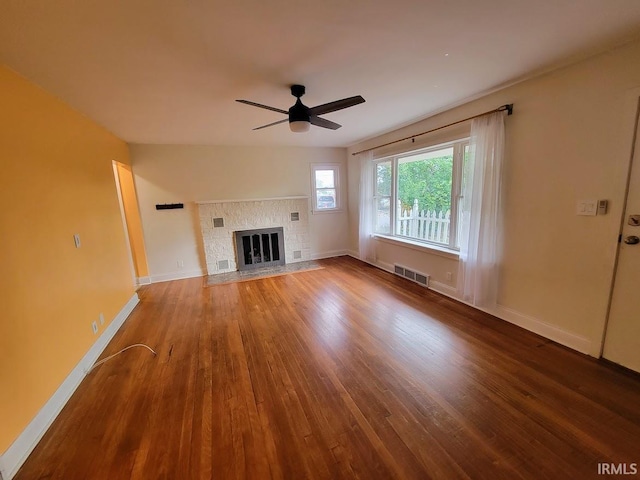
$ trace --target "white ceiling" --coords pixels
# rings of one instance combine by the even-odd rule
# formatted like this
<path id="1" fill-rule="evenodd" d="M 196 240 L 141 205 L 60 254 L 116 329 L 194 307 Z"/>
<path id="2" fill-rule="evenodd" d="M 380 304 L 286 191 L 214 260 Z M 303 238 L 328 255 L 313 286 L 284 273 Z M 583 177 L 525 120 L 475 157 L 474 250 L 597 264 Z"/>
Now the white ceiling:
<path id="1" fill-rule="evenodd" d="M 640 0 L 214 0 L 0 0 L 0 60 L 130 143 L 185 144 L 344 146 L 420 119 L 482 93 L 629 41 L 640 34 Z M 237 103 L 234 99 L 246 99 L 287 110 L 295 102 L 288 89 L 293 82 L 306 85 L 305 105 L 313 106 L 353 95 L 363 95 L 366 103 L 324 117 L 344 125 L 337 132 L 315 127 L 307 134 L 293 134 L 285 123 L 256 132 L 252 128 L 284 118 L 281 114 Z"/>

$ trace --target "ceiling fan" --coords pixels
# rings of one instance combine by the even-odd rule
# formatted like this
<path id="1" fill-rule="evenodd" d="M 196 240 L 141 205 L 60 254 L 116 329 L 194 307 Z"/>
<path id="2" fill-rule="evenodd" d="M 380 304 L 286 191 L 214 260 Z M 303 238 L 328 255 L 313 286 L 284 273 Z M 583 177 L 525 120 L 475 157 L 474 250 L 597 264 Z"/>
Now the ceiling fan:
<path id="1" fill-rule="evenodd" d="M 366 102 L 362 96 L 355 96 L 331 102 L 310 108 L 304 105 L 300 99 L 305 93 L 305 87 L 301 85 L 291 85 L 291 94 L 297 98 L 296 102 L 288 111 L 277 108 L 264 105 L 246 100 L 235 100 L 238 102 L 277 112 L 288 115 L 288 119 L 281 120 L 252 129 L 257 130 L 283 123 L 288 121 L 291 131 L 296 132 L 305 132 L 309 130 L 311 124 L 321 127 L 335 130 L 341 127 L 341 125 L 318 116 L 354 106 L 361 103 Z"/>

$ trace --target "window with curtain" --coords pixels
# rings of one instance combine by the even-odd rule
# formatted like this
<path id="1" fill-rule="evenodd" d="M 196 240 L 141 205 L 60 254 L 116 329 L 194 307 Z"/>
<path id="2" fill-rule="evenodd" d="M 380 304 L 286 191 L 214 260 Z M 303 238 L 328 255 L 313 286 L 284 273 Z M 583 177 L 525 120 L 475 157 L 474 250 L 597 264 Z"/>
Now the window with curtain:
<path id="1" fill-rule="evenodd" d="M 459 298 L 473 305 L 491 309 L 497 304 L 501 248 L 502 182 L 505 142 L 504 112 L 512 113 L 512 105 L 506 105 L 498 109 L 472 118 L 469 138 L 376 159 L 370 163 L 362 156 L 363 165 L 372 167 L 362 169 L 360 202 L 361 208 L 360 252 L 374 250 L 370 257 L 375 259 L 375 249 L 370 248 L 372 234 L 384 235 L 413 242 L 421 242 L 458 253 L 458 275 L 456 289 Z M 370 225 L 374 232 L 369 236 L 361 223 L 369 215 L 373 216 L 365 225 Z M 371 196 L 363 185 L 370 185 Z"/>
<path id="2" fill-rule="evenodd" d="M 411 151 L 379 159 L 374 162 L 374 233 L 387 235 L 435 245 L 453 250 L 459 250 L 459 234 L 462 218 L 459 206 L 462 188 L 465 181 L 465 160 L 469 155 L 469 142 L 466 138 L 451 142 Z"/>

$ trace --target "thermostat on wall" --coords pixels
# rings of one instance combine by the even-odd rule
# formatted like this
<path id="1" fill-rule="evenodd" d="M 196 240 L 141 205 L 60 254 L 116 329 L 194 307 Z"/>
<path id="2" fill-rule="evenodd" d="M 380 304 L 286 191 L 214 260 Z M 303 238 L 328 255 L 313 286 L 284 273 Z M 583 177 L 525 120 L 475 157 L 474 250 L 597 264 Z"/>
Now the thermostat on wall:
<path id="1" fill-rule="evenodd" d="M 599 215 L 603 215 L 607 213 L 608 203 L 608 201 L 606 200 L 599 200 L 598 203 L 598 208 L 597 212 Z"/>

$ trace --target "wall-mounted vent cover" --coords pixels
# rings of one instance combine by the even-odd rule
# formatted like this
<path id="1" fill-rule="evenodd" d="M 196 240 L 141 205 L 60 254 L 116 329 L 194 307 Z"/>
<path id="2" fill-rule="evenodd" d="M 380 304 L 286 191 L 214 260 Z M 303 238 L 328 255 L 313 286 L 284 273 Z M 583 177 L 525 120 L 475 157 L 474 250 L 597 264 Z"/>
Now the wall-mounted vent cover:
<path id="1" fill-rule="evenodd" d="M 426 287 L 428 287 L 428 283 L 429 277 L 425 275 L 418 273 L 416 273 L 415 280 L 418 283 Z"/>
<path id="2" fill-rule="evenodd" d="M 423 286 L 428 287 L 429 281 L 429 275 L 423 274 L 419 272 L 414 271 L 400 265 L 394 265 L 394 273 L 397 275 L 410 280 Z"/>
<path id="3" fill-rule="evenodd" d="M 302 254 L 300 250 L 295 250 L 297 251 L 293 251 L 293 258 L 296 259 L 300 259 L 302 258 Z"/>
<path id="4" fill-rule="evenodd" d="M 291 212 L 290 217 L 292 222 L 295 221 L 299 221 L 300 218 L 299 213 L 300 212 Z"/>
<path id="5" fill-rule="evenodd" d="M 416 273 L 410 270 L 405 268 L 404 271 L 404 276 L 409 279 L 411 280 L 415 280 L 416 274 Z"/>
<path id="6" fill-rule="evenodd" d="M 214 218 L 213 220 L 213 224 L 214 228 L 219 228 L 224 227 L 224 219 L 222 218 Z"/>
<path id="7" fill-rule="evenodd" d="M 217 263 L 219 271 L 220 270 L 225 270 L 229 269 L 229 260 L 221 260 Z"/>

